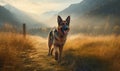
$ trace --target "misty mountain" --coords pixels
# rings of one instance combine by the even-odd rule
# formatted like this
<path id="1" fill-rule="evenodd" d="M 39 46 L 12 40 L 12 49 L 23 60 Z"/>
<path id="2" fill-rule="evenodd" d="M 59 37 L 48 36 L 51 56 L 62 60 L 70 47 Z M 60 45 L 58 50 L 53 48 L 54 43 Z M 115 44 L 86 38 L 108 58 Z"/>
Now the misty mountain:
<path id="1" fill-rule="evenodd" d="M 11 12 L 14 17 L 15 17 L 20 24 L 26 23 L 29 28 L 39 27 L 43 27 L 47 26 L 43 24 L 32 18 L 31 17 L 31 16 L 24 12 L 8 4 L 3 7 L 5 8 Z"/>
<path id="2" fill-rule="evenodd" d="M 119 32 L 116 30 L 120 30 L 120 8 L 119 10 L 120 6 L 120 0 L 83 0 L 82 2 L 75 4 L 70 5 L 69 7 L 58 13 L 63 16 L 71 15 L 72 18 L 71 23 L 72 33 L 85 33 L 89 34 L 87 33 L 92 34 L 105 34 L 116 33 L 120 33 L 120 32 Z"/>
<path id="3" fill-rule="evenodd" d="M 58 11 L 46 11 L 48 12 L 44 12 L 44 13 L 40 15 L 41 21 L 49 26 L 54 25 L 54 20 L 56 20 L 56 16 L 58 13 Z M 49 22 L 48 23 L 48 21 L 49 21 Z M 56 24 L 56 21 L 55 22 Z"/>
<path id="4" fill-rule="evenodd" d="M 102 15 L 115 14 L 115 15 L 120 13 L 120 8 L 119 10 L 120 6 L 120 0 L 83 0 L 83 1 L 77 4 L 73 4 L 71 5 L 67 8 L 60 12 L 60 14 L 69 15 L 80 16 L 89 14 L 87 15 Z"/>
<path id="5" fill-rule="evenodd" d="M 48 15 L 52 16 L 58 14 L 58 11 L 49 11 L 44 13 L 41 15 L 46 15 L 47 16 Z"/>
<path id="6" fill-rule="evenodd" d="M 107 2 L 104 4 L 99 6 L 93 10 L 92 10 L 87 14 L 94 15 L 99 15 L 106 16 L 107 15 L 120 16 L 120 8 L 119 10 L 120 6 L 120 0 L 107 0 L 109 1 L 105 1 L 102 3 Z"/>
<path id="7" fill-rule="evenodd" d="M 8 22 L 12 24 L 14 24 L 18 22 L 11 12 L 2 6 L 0 6 L 0 26 L 4 24 L 4 23 L 8 23 Z"/>

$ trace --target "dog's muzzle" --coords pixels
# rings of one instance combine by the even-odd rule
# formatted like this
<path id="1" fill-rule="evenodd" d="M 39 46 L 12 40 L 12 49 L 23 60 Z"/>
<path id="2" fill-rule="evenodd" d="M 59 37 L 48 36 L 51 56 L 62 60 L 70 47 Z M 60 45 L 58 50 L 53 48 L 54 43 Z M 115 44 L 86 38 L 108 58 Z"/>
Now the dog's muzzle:
<path id="1" fill-rule="evenodd" d="M 69 27 L 65 25 L 65 26 L 62 27 L 62 31 L 64 35 L 68 34 L 69 30 Z"/>

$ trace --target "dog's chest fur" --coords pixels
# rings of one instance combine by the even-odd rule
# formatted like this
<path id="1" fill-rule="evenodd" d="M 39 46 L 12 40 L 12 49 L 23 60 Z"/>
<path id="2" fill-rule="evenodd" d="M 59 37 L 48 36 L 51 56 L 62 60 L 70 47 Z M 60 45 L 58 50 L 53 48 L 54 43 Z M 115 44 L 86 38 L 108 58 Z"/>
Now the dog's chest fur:
<path id="1" fill-rule="evenodd" d="M 59 33 L 57 29 L 54 29 L 53 32 L 53 38 L 54 36 L 53 40 L 53 44 L 58 47 L 62 47 L 65 43 L 66 41 L 67 35 L 61 35 L 60 32 Z"/>

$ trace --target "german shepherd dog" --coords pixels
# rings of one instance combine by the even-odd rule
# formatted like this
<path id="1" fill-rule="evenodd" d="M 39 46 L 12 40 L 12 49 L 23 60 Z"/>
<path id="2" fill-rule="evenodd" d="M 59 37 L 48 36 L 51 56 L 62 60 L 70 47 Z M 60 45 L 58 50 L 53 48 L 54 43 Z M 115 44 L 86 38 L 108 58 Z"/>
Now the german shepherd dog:
<path id="1" fill-rule="evenodd" d="M 66 20 L 62 20 L 62 19 L 59 15 L 57 19 L 58 25 L 58 27 L 51 30 L 48 37 L 48 44 L 49 50 L 48 55 L 52 55 L 54 49 L 55 51 L 55 60 L 59 62 L 61 61 L 61 57 L 64 44 L 65 44 L 68 33 L 70 29 L 69 27 L 70 21 L 70 16 L 68 16 Z M 53 44 L 53 48 L 52 46 Z"/>

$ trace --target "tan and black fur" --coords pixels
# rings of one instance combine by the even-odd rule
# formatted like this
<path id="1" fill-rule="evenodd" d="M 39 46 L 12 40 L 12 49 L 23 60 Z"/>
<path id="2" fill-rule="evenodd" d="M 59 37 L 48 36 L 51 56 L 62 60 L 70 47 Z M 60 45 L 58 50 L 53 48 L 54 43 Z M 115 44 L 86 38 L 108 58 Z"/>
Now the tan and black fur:
<path id="1" fill-rule="evenodd" d="M 58 27 L 50 31 L 48 39 L 48 44 L 49 50 L 48 55 L 52 55 L 54 49 L 55 51 L 55 60 L 60 61 L 61 61 L 62 52 L 64 44 L 65 44 L 68 33 L 70 29 L 69 28 L 70 20 L 70 16 L 68 16 L 66 20 L 62 20 L 62 19 L 59 15 L 57 19 L 58 23 Z M 53 48 L 52 46 L 53 44 Z"/>

